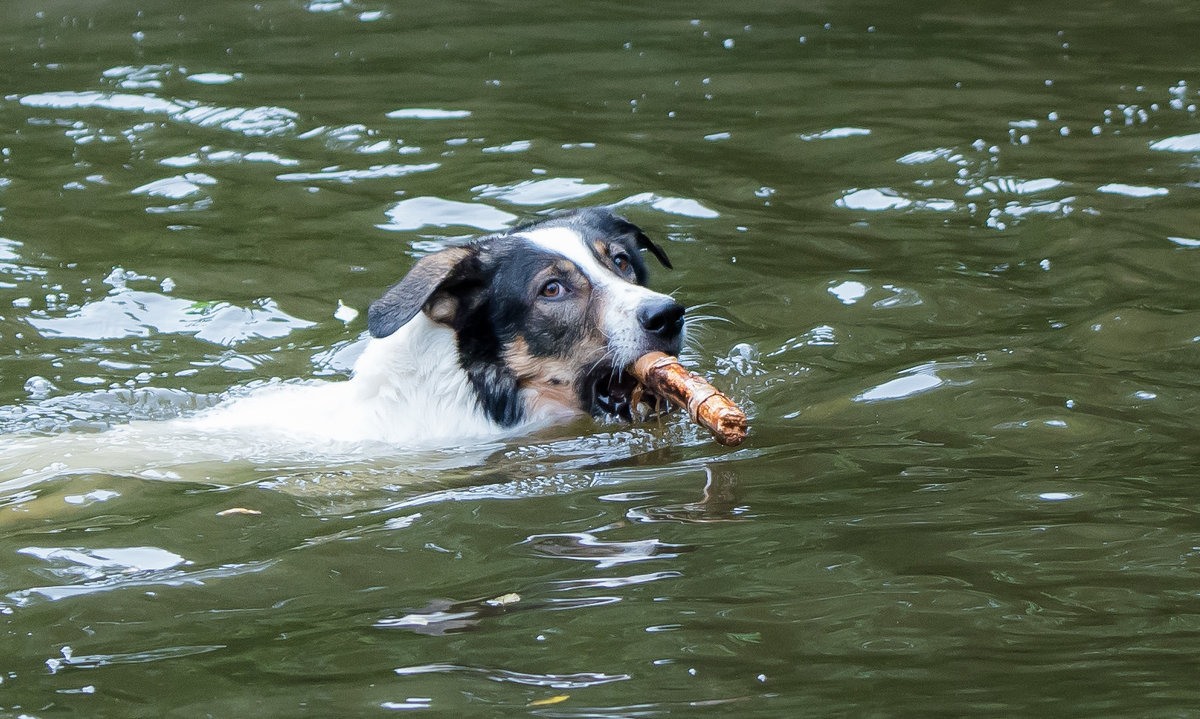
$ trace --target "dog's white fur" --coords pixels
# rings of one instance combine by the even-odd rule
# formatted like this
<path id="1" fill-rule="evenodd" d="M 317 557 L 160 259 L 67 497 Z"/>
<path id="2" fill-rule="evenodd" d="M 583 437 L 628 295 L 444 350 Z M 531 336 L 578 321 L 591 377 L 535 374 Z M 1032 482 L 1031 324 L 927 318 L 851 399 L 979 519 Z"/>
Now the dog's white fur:
<path id="1" fill-rule="evenodd" d="M 349 381 L 285 385 L 266 389 L 177 422 L 197 431 L 232 431 L 253 432 L 305 443 L 383 443 L 399 447 L 438 447 L 523 433 L 575 416 L 577 410 L 549 408 L 513 428 L 500 428 L 481 409 L 465 372 L 458 364 L 455 332 L 420 313 L 391 336 L 369 339 Z"/>

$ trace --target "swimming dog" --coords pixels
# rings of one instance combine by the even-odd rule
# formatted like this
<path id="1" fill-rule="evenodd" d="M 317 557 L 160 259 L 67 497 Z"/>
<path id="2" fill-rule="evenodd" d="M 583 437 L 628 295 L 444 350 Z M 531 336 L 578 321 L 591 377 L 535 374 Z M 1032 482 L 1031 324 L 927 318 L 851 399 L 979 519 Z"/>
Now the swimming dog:
<path id="1" fill-rule="evenodd" d="M 232 398 L 191 414 L 165 420 L 136 420 L 94 433 L 70 432 L 51 436 L 11 435 L 0 446 L 0 492 L 16 491 L 54 477 L 97 471 L 170 478 L 212 477 L 213 461 L 296 467 L 351 463 L 398 452 L 455 450 L 454 458 L 544 428 L 591 415 L 630 420 L 635 412 L 637 384 L 626 369 L 637 357 L 655 350 L 677 355 L 683 342 L 685 309 L 669 296 L 648 289 L 644 250 L 670 269 L 667 253 L 634 224 L 604 208 L 586 208 L 536 221 L 426 255 L 367 309 L 368 337 L 347 381 L 282 382 L 231 391 Z"/>
<path id="2" fill-rule="evenodd" d="M 624 369 L 642 354 L 655 350 L 677 355 L 683 338 L 685 308 L 670 297 L 648 289 L 643 249 L 671 269 L 667 254 L 636 225 L 604 208 L 585 208 L 526 224 L 421 257 L 405 276 L 368 307 L 367 322 L 370 337 L 348 381 L 275 387 L 229 402 L 187 419 L 190 429 L 281 433 L 306 441 L 379 441 L 394 445 L 433 446 L 520 434 L 585 415 L 631 418 L 635 382 Z"/>

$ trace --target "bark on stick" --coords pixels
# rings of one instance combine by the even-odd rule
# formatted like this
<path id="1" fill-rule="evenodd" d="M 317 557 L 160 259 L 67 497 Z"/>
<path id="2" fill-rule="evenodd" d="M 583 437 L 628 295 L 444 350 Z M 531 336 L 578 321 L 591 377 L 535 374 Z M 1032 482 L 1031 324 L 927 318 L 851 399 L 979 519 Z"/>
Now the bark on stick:
<path id="1" fill-rule="evenodd" d="M 650 352 L 636 360 L 630 370 L 649 392 L 687 410 L 692 420 L 710 430 L 718 442 L 726 446 L 738 446 L 745 439 L 747 432 L 746 414 L 731 400 L 703 378 L 683 367 L 677 358 L 661 352 Z"/>

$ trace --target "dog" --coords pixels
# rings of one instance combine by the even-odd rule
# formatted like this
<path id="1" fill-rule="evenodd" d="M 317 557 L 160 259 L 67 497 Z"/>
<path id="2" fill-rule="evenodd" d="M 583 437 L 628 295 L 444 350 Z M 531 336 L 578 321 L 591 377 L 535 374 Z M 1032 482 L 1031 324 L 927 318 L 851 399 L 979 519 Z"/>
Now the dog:
<path id="1" fill-rule="evenodd" d="M 209 477 L 211 462 L 248 462 L 253 466 L 336 466 L 399 453 L 452 452 L 449 462 L 516 436 L 590 416 L 632 420 L 637 384 L 625 368 L 649 350 L 678 354 L 685 338 L 685 308 L 669 296 L 648 289 L 643 250 L 671 270 L 668 255 L 637 226 L 606 208 L 594 207 L 566 212 L 445 249 L 420 258 L 406 275 L 367 308 L 368 337 L 347 381 L 284 382 L 233 393 L 238 395 L 192 414 L 165 420 L 137 420 L 96 433 L 68 433 L 52 436 L 12 435 L 0 444 L 0 492 L 17 491 L 52 478 L 95 471 L 128 473 L 157 478 Z"/>
<path id="2" fill-rule="evenodd" d="M 670 270 L 669 256 L 637 226 L 606 208 L 594 207 L 567 212 L 426 255 L 367 309 L 369 339 L 348 381 L 280 386 L 222 404 L 184 420 L 190 430 L 284 435 L 305 442 L 382 442 L 390 445 L 432 447 L 519 435 L 588 415 L 632 419 L 635 381 L 624 369 L 644 353 L 656 350 L 677 355 L 683 345 L 685 308 L 669 296 L 648 289 L 644 250 Z"/>

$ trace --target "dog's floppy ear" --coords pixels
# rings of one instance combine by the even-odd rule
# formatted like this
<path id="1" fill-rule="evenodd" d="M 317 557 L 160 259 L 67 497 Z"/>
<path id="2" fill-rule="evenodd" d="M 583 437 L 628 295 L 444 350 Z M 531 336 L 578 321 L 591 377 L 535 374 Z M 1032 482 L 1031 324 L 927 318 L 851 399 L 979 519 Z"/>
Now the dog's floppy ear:
<path id="1" fill-rule="evenodd" d="M 368 330 L 373 337 L 380 338 L 387 337 L 406 324 L 424 309 L 434 321 L 449 325 L 458 310 L 458 298 L 451 290 L 470 281 L 471 267 L 475 264 L 476 254 L 472 247 L 453 247 L 421 258 L 403 279 L 389 288 L 380 298 L 369 305 L 367 314 Z"/>
<path id="2" fill-rule="evenodd" d="M 616 222 L 618 231 L 623 234 L 632 235 L 638 248 L 650 251 L 666 269 L 673 269 L 671 262 L 662 247 L 650 240 L 640 227 L 617 215 L 611 215 L 612 219 Z"/>
<path id="3" fill-rule="evenodd" d="M 631 226 L 635 231 L 635 238 L 637 245 L 640 249 L 647 249 L 655 256 L 662 265 L 668 269 L 673 269 L 671 262 L 662 247 L 650 240 L 641 229 L 631 224 Z"/>

